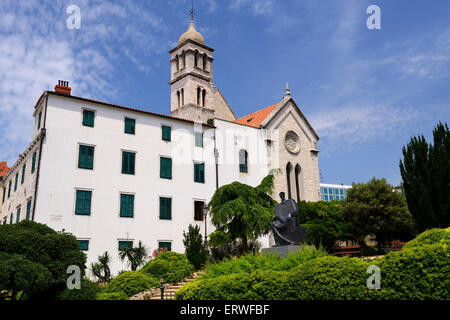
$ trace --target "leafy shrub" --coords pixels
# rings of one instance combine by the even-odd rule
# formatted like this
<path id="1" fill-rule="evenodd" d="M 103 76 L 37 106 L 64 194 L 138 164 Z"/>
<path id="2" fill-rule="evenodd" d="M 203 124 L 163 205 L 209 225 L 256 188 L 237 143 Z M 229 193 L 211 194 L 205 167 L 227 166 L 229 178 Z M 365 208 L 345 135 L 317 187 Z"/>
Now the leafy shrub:
<path id="1" fill-rule="evenodd" d="M 147 263 L 140 271 L 153 277 L 157 279 L 163 278 L 166 283 L 176 283 L 192 274 L 194 272 L 194 268 L 188 260 L 184 254 L 169 251 L 161 253 L 153 260 Z"/>
<path id="2" fill-rule="evenodd" d="M 175 298 L 177 300 L 235 300 L 246 299 L 248 295 L 249 280 L 249 276 L 244 274 L 236 274 L 232 275 L 227 275 L 211 279 L 202 279 L 188 283 L 177 291 Z"/>
<path id="3" fill-rule="evenodd" d="M 445 242 L 450 243 L 450 228 L 445 229 L 441 229 L 435 228 L 426 231 L 420 234 L 414 239 L 408 242 L 403 248 L 408 249 L 406 248 L 411 248 L 423 245 L 429 244 L 433 244 L 441 242 Z"/>
<path id="4" fill-rule="evenodd" d="M 377 297 L 383 299 L 450 299 L 450 246 L 445 243 L 434 243 L 436 244 L 424 245 L 403 249 L 397 252 L 391 252 L 383 258 L 378 260 L 381 271 L 381 288 Z"/>
<path id="5" fill-rule="evenodd" d="M 289 298 L 286 294 L 285 285 L 287 279 L 288 271 L 258 270 L 257 270 L 251 274 L 249 279 L 250 285 L 248 293 L 245 299 L 264 300 L 283 300 Z"/>
<path id="6" fill-rule="evenodd" d="M 106 293 L 102 293 L 97 296 L 97 300 L 128 300 L 128 295 L 123 292 L 116 292 L 108 293 L 104 292 Z"/>
<path id="7" fill-rule="evenodd" d="M 159 280 L 141 272 L 129 271 L 119 275 L 112 280 L 107 286 L 105 291 L 106 293 L 123 292 L 129 297 L 133 296 L 133 295 L 146 290 L 150 288 L 159 286 L 160 284 Z"/>
<path id="8" fill-rule="evenodd" d="M 300 265 L 289 272 L 285 285 L 286 294 L 290 298 L 304 300 L 337 300 L 350 299 L 357 300 L 367 298 L 368 294 L 366 283 L 368 276 L 366 272 L 369 263 L 363 260 L 355 258 L 327 256 L 313 260 Z"/>
<path id="9" fill-rule="evenodd" d="M 227 259 L 222 262 L 208 265 L 204 277 L 208 278 L 212 278 L 224 275 L 231 274 L 249 273 L 258 270 L 266 270 L 287 271 L 300 264 L 313 259 L 328 255 L 324 250 L 313 247 L 303 246 L 297 252 L 288 254 L 286 258 L 282 258 L 278 255 L 274 254 L 249 254 L 236 258 Z"/>
<path id="10" fill-rule="evenodd" d="M 97 284 L 87 279 L 83 279 L 81 285 L 81 289 L 69 289 L 67 288 L 58 295 L 57 298 L 59 300 L 96 300 L 98 295 L 102 290 Z"/>
<path id="11" fill-rule="evenodd" d="M 197 270 L 204 266 L 207 260 L 207 255 L 201 233 L 200 232 L 200 228 L 198 225 L 192 226 L 194 225 L 189 225 L 188 231 L 187 233 L 183 231 L 184 238 L 183 243 L 185 247 L 185 253 L 187 258 L 194 267 Z"/>

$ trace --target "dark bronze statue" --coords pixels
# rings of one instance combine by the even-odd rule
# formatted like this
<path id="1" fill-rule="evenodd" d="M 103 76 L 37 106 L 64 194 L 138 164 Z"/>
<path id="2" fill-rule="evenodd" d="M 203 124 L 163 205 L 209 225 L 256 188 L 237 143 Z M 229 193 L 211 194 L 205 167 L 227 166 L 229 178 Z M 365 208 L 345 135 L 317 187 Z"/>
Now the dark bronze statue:
<path id="1" fill-rule="evenodd" d="M 281 203 L 275 206 L 275 215 L 272 224 L 272 228 L 275 241 L 275 246 L 296 245 L 306 242 L 307 234 L 305 228 L 299 224 L 298 217 L 298 206 L 294 199 L 285 199 L 285 192 L 280 192 Z"/>

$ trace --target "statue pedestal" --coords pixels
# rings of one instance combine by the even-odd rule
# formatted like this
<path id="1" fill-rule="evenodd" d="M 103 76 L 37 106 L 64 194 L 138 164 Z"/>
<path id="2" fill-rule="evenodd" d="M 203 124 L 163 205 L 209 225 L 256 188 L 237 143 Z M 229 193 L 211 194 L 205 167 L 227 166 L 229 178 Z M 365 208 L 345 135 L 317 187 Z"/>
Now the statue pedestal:
<path id="1" fill-rule="evenodd" d="M 268 248 L 263 248 L 262 251 L 263 254 L 276 254 L 283 258 L 287 256 L 288 253 L 295 252 L 300 249 L 300 246 L 298 245 L 287 245 L 283 246 L 276 246 Z"/>

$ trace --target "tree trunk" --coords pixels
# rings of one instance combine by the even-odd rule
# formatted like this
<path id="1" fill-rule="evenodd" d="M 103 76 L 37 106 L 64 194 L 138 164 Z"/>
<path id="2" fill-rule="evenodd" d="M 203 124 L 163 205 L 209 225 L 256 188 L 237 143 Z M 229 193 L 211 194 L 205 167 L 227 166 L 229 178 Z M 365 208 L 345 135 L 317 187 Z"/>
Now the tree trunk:
<path id="1" fill-rule="evenodd" d="M 243 252 L 244 254 L 248 252 L 248 240 L 246 235 L 244 235 L 242 239 L 242 244 Z"/>

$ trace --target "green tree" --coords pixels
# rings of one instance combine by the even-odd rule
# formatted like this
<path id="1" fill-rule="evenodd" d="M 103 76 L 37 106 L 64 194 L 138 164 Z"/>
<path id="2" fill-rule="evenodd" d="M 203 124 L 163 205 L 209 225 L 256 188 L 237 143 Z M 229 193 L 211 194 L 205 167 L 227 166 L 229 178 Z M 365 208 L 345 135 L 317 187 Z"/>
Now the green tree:
<path id="1" fill-rule="evenodd" d="M 347 220 L 352 222 L 351 231 L 353 239 L 363 246 L 365 237 L 369 235 L 375 235 L 378 244 L 380 248 L 387 242 L 393 240 L 410 240 L 413 235 L 414 226 L 412 217 L 408 210 L 405 198 L 401 193 L 393 191 L 393 186 L 389 185 L 385 179 L 379 179 L 373 178 L 367 183 L 352 184 L 352 188 L 347 191 L 347 197 L 343 202 L 343 209 Z"/>
<path id="2" fill-rule="evenodd" d="M 222 186 L 216 191 L 208 205 L 211 209 L 211 221 L 217 230 L 210 235 L 210 245 L 217 246 L 228 244 L 238 239 L 242 240 L 243 252 L 248 252 L 248 240 L 255 240 L 260 236 L 268 233 L 271 229 L 271 222 L 273 218 L 273 208 L 276 203 L 271 196 L 273 192 L 274 182 L 274 175 L 272 172 L 266 176 L 258 186 L 254 187 L 234 181 L 230 184 Z"/>
<path id="3" fill-rule="evenodd" d="M 85 272 L 86 255 L 80 250 L 78 241 L 73 235 L 63 232 L 57 232 L 45 225 L 29 221 L 23 221 L 16 224 L 0 225 L 0 253 L 2 254 L 0 270 L 5 271 L 5 278 L 0 279 L 0 291 L 5 290 L 16 292 L 18 287 L 31 299 L 44 298 L 49 299 L 53 298 L 66 287 L 66 281 L 68 276 L 66 272 L 68 266 L 73 265 L 79 266 L 83 276 Z"/>
<path id="4" fill-rule="evenodd" d="M 96 278 L 100 281 L 106 283 L 108 283 L 111 279 L 111 273 L 109 265 L 111 261 L 111 259 L 107 251 L 102 255 L 98 256 L 98 261 L 99 262 L 91 263 L 91 271 Z"/>
<path id="5" fill-rule="evenodd" d="M 412 137 L 408 145 L 403 147 L 403 160 L 400 160 L 400 170 L 403 181 L 403 186 L 409 209 L 414 218 L 417 229 L 421 232 L 431 228 L 444 228 L 450 226 L 450 132 L 446 122 L 445 124 L 440 123 L 433 129 L 433 144 L 428 144 L 423 135 L 416 137 Z"/>
<path id="6" fill-rule="evenodd" d="M 187 258 L 194 267 L 197 270 L 204 266 L 207 260 L 207 254 L 202 237 L 199 225 L 192 226 L 194 225 L 189 225 L 188 232 L 183 231 L 184 238 L 183 243 L 185 247 L 185 253 Z"/>
<path id="7" fill-rule="evenodd" d="M 351 239 L 351 229 L 352 223 L 345 216 L 343 212 L 342 201 L 325 201 L 311 202 L 301 201 L 298 203 L 299 209 L 299 221 L 307 230 L 307 242 L 316 246 L 317 247 L 322 246 L 330 253 L 337 240 L 346 240 Z"/>
<path id="8" fill-rule="evenodd" d="M 124 248 L 119 251 L 119 257 L 122 261 L 126 260 L 132 271 L 136 271 L 138 267 L 144 264 L 148 255 L 148 253 L 147 248 L 143 245 L 141 241 L 140 240 L 137 247 Z"/>

